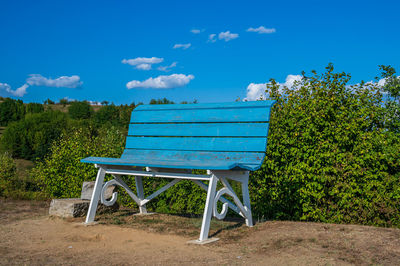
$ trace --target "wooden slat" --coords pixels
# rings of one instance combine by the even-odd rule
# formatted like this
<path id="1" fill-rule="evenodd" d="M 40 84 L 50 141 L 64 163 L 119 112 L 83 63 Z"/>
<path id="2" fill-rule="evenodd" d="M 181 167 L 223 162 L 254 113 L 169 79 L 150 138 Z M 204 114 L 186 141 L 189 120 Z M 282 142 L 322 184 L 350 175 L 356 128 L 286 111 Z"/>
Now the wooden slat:
<path id="1" fill-rule="evenodd" d="M 204 152 L 165 150 L 125 150 L 121 158 L 112 158 L 90 157 L 81 160 L 82 162 L 111 165 L 119 165 L 142 166 L 165 168 L 199 169 L 220 170 L 228 170 L 236 167 L 249 170 L 255 170 L 259 168 L 264 158 L 264 153 L 236 152 Z"/>
<path id="2" fill-rule="evenodd" d="M 258 102 L 242 102 L 223 104 L 202 104 L 176 105 L 152 106 L 150 105 L 137 107 L 132 113 L 131 119 L 131 123 L 180 123 L 217 122 L 269 122 L 271 105 L 275 101 L 260 101 Z"/>
<path id="3" fill-rule="evenodd" d="M 237 137 L 241 136 L 248 137 L 266 137 L 268 132 L 268 123 L 203 123 L 199 124 L 130 124 L 128 135 L 131 136 L 212 136 L 232 136 Z"/>
<path id="4" fill-rule="evenodd" d="M 215 103 L 208 103 L 186 104 L 168 104 L 146 105 L 140 105 L 134 110 L 173 110 L 196 109 L 213 109 L 234 108 L 238 108 L 261 107 L 271 107 L 277 101 L 271 100 L 266 100 L 264 101 L 259 101 L 237 102 Z"/>
<path id="5" fill-rule="evenodd" d="M 264 152 L 266 148 L 266 137 L 250 137 L 246 138 L 240 137 L 235 138 L 223 137 L 150 137 L 136 137 L 128 136 L 126 142 L 126 148 L 131 149 L 143 149 L 174 150 L 199 151 L 233 151 L 256 152 Z"/>

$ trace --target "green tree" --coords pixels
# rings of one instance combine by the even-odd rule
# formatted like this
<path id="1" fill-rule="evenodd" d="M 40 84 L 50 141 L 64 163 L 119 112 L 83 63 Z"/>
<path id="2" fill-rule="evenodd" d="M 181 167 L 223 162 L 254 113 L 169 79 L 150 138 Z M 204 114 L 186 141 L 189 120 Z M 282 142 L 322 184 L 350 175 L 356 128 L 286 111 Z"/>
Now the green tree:
<path id="1" fill-rule="evenodd" d="M 19 121 L 14 122 L 9 125 L 4 132 L 1 139 L 0 144 L 1 149 L 10 152 L 14 157 L 32 160 L 38 158 L 43 158 L 50 146 L 52 141 L 60 137 L 62 131 L 66 129 L 68 125 L 68 119 L 66 114 L 58 111 L 48 111 L 43 113 L 31 114 L 27 114 L 25 118 Z"/>
<path id="2" fill-rule="evenodd" d="M 93 113 L 93 109 L 88 102 L 84 101 L 79 102 L 77 101 L 71 103 L 68 109 L 68 112 L 71 118 L 76 119 L 88 119 L 91 117 Z"/>
<path id="3" fill-rule="evenodd" d="M 102 107 L 94 114 L 94 118 L 95 122 L 99 125 L 109 124 L 110 123 L 114 125 L 119 125 L 119 108 L 114 105 L 107 105 Z"/>
<path id="4" fill-rule="evenodd" d="M 26 105 L 26 113 L 39 113 L 44 112 L 44 108 L 42 104 L 38 103 L 30 103 Z"/>
<path id="5" fill-rule="evenodd" d="M 152 100 L 148 103 L 151 104 L 174 104 L 174 102 L 167 99 L 168 98 L 164 98 L 162 99 L 150 99 Z"/>
<path id="6" fill-rule="evenodd" d="M 17 121 L 23 118 L 25 114 L 25 107 L 22 101 L 20 100 L 14 100 L 9 98 L 5 98 L 3 102 L 0 103 L 0 126 L 7 126 L 9 122 Z"/>
<path id="7" fill-rule="evenodd" d="M 64 98 L 63 98 L 59 100 L 59 104 L 63 105 L 64 108 L 69 102 L 68 99 Z"/>
<path id="8" fill-rule="evenodd" d="M 55 102 L 48 98 L 48 99 L 44 101 L 44 104 L 50 105 L 51 104 L 55 104 Z"/>
<path id="9" fill-rule="evenodd" d="M 397 133 L 400 133 L 400 76 L 396 76 L 396 71 L 393 67 L 381 65 L 378 67 L 382 70 L 381 77 L 385 79 L 385 83 L 382 89 L 387 95 L 385 102 L 387 121 L 386 125 L 388 129 Z"/>

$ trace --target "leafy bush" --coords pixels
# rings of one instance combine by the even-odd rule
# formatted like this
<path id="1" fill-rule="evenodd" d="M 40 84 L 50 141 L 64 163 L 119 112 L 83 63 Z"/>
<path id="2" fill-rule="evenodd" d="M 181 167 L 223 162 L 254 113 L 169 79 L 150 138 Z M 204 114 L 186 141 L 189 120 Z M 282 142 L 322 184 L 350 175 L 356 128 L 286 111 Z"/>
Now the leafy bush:
<path id="1" fill-rule="evenodd" d="M 347 86 L 351 76 L 344 73 L 333 73 L 333 65 L 328 65 L 326 73 L 319 75 L 313 71 L 313 77 L 306 77 L 292 88 L 282 88 L 273 79 L 267 86 L 271 98 L 277 100 L 272 113 L 266 157 L 261 169 L 252 174 L 250 187 L 254 214 L 258 218 L 303 220 L 342 223 L 355 223 L 388 226 L 400 226 L 400 186 L 399 182 L 400 174 L 400 136 L 384 127 L 385 111 L 382 105 L 382 95 L 377 87 L 372 84 L 361 84 L 357 86 Z"/>
<path id="2" fill-rule="evenodd" d="M 81 102 L 75 101 L 76 102 L 71 102 L 71 103 L 68 109 L 68 112 L 71 118 L 76 119 L 88 119 L 92 116 L 93 110 L 89 103 L 85 101 Z"/>
<path id="3" fill-rule="evenodd" d="M 117 106 L 113 105 L 102 106 L 95 114 L 94 117 L 95 122 L 99 125 L 102 125 L 110 123 L 110 124 L 117 125 L 119 124 L 119 109 Z"/>
<path id="4" fill-rule="evenodd" d="M 400 76 L 396 76 L 396 72 L 394 68 L 390 66 L 381 65 L 380 68 L 383 71 L 381 75 L 385 79 L 385 83 L 383 87 L 383 91 L 388 94 L 387 95 L 385 103 L 386 113 L 386 127 L 393 132 L 400 133 Z"/>
<path id="5" fill-rule="evenodd" d="M 37 114 L 27 114 L 24 119 L 10 124 L 3 133 L 0 144 L 3 150 L 9 151 L 13 157 L 22 158 L 30 160 L 41 158 L 47 153 L 52 141 L 60 137 L 61 133 L 68 125 L 67 115 L 58 111 L 51 111 Z"/>
<path id="6" fill-rule="evenodd" d="M 10 191 L 12 191 L 14 187 L 13 180 L 15 180 L 16 174 L 16 165 L 14 161 L 10 155 L 6 153 L 0 153 L 0 196 L 6 196 L 10 194 Z"/>
<path id="7" fill-rule="evenodd" d="M 63 134 L 61 138 L 55 141 L 51 147 L 50 152 L 42 162 L 38 162 L 36 166 L 31 172 L 32 178 L 36 180 L 50 197 L 61 198 L 79 197 L 83 181 L 95 180 L 97 171 L 93 164 L 80 163 L 80 159 L 90 156 L 119 157 L 123 150 L 123 143 L 125 138 L 120 131 L 115 128 L 103 129 L 98 132 L 93 128 L 78 128 Z"/>

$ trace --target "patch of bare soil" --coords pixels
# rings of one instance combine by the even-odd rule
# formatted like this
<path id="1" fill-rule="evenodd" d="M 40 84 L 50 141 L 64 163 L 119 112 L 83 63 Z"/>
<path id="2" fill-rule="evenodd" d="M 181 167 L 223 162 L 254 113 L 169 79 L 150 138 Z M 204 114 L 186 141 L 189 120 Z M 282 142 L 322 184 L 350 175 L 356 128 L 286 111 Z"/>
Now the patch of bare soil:
<path id="1" fill-rule="evenodd" d="M 160 214 L 145 216 L 132 216 L 133 211 L 125 209 L 117 212 L 99 215 L 96 226 L 82 226 L 83 219 L 61 219 L 47 216 L 48 202 L 15 201 L 0 200 L 0 265 L 18 264 L 41 265 L 46 264 L 81 265 L 106 264 L 119 265 L 142 264 L 146 265 L 163 264 L 203 264 L 298 265 L 364 265 L 368 264 L 399 265 L 400 259 L 400 229 L 379 228 L 363 226 L 292 222 L 262 222 L 249 229 L 239 220 L 213 221 L 210 233 L 221 240 L 204 246 L 186 244 L 187 241 L 198 237 L 201 221 L 200 217 L 190 217 Z"/>

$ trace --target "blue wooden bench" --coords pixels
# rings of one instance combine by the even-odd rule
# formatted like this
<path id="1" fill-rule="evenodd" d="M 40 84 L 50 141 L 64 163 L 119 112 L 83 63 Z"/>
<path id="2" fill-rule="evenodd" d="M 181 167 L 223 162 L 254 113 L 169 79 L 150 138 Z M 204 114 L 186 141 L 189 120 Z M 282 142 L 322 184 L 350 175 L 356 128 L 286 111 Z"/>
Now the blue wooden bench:
<path id="1" fill-rule="evenodd" d="M 118 197 L 116 191 L 110 200 L 104 199 L 104 193 L 109 185 L 117 185 L 123 187 L 138 205 L 141 213 L 146 213 L 146 203 L 183 179 L 191 180 L 207 191 L 207 195 L 200 236 L 197 242 L 202 243 L 209 242 L 208 235 L 212 215 L 219 219 L 223 219 L 230 208 L 244 217 L 248 226 L 253 226 L 248 186 L 249 172 L 260 168 L 264 158 L 267 142 L 268 128 L 271 108 L 276 101 L 256 101 L 252 102 L 244 102 L 200 104 L 141 105 L 133 110 L 124 152 L 120 158 L 90 157 L 80 160 L 85 163 L 93 163 L 99 168 L 91 201 L 85 223 L 93 223 L 99 199 L 105 205 L 113 205 Z M 148 177 L 173 178 L 171 182 L 149 196 L 145 198 L 142 183 L 142 177 Z M 238 181 L 242 184 L 243 203 L 239 200 L 227 179 Z M 123 175 L 131 175 L 135 176 L 137 195 L 128 187 L 121 177 Z M 207 170 L 207 174 L 203 175 L 192 174 L 192 169 L 202 169 Z M 113 175 L 114 179 L 103 184 L 106 173 Z M 223 202 L 221 213 L 217 209 L 217 201 Z M 224 187 L 217 192 L 216 188 L 218 180 Z M 223 197 L 225 193 L 233 199 L 234 203 Z M 203 181 L 209 181 L 207 186 Z"/>

